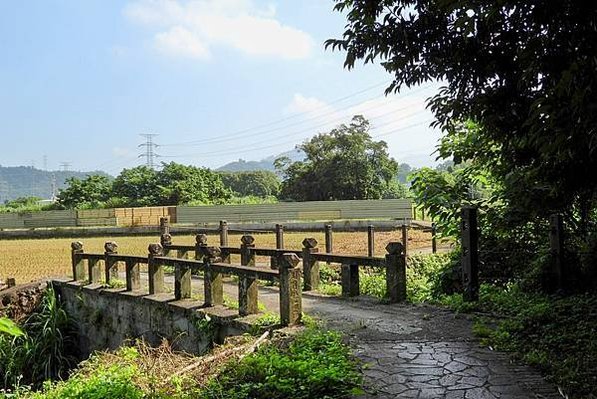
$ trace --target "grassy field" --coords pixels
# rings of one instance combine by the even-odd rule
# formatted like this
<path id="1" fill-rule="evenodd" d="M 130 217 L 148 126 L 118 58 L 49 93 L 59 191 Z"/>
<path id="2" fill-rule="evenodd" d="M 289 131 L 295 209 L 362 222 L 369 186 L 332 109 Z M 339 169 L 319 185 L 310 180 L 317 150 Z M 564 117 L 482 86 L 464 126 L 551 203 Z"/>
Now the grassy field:
<path id="1" fill-rule="evenodd" d="M 0 242 L 0 281 L 13 276 L 19 284 L 38 279 L 56 276 L 71 276 L 70 244 L 74 239 L 38 239 L 34 240 L 4 240 Z M 119 247 L 118 252 L 122 254 L 141 255 L 146 255 L 148 245 L 159 241 L 158 237 L 115 237 L 86 238 L 82 240 L 86 252 L 103 253 L 103 244 L 107 241 L 116 241 Z M 367 255 L 367 234 L 363 232 L 334 232 L 334 253 Z M 302 240 L 306 237 L 313 237 L 317 239 L 320 247 L 324 248 L 324 233 L 290 233 L 286 232 L 284 237 L 285 241 L 285 247 L 289 249 L 300 249 Z M 397 231 L 376 233 L 375 256 L 383 256 L 388 242 L 401 240 L 401 232 Z M 409 248 L 414 249 L 430 246 L 430 234 L 412 229 L 409 233 Z M 275 236 L 271 234 L 255 234 L 257 247 L 275 247 Z M 174 244 L 191 244 L 195 242 L 194 236 L 175 236 L 173 240 Z M 240 236 L 231 234 L 229 238 L 230 245 L 240 245 Z M 209 243 L 216 245 L 220 242 L 218 236 L 209 236 Z M 233 258 L 233 262 L 238 261 Z"/>

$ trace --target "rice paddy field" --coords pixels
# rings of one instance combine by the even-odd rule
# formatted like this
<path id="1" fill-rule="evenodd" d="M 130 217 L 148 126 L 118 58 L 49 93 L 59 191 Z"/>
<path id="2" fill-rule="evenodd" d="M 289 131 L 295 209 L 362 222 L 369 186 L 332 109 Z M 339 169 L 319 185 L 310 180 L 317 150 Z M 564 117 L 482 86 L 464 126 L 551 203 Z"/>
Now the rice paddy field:
<path id="1" fill-rule="evenodd" d="M 68 238 L 54 239 L 6 240 L 0 240 L 0 282 L 9 277 L 15 278 L 18 284 L 44 278 L 72 276 L 71 268 L 70 249 L 71 242 L 76 240 Z M 146 255 L 148 244 L 160 242 L 158 237 L 136 236 L 128 237 L 103 237 L 82 239 L 85 252 L 104 253 L 103 246 L 106 241 L 115 241 L 118 245 L 119 254 Z M 333 252 L 341 254 L 367 255 L 367 232 L 334 232 L 333 239 Z M 316 237 L 322 252 L 324 246 L 324 232 L 286 232 L 284 235 L 285 247 L 289 249 L 301 249 L 303 239 L 307 237 Z M 401 230 L 386 232 L 375 232 L 375 256 L 384 256 L 387 243 L 391 241 L 401 241 Z M 418 251 L 431 246 L 431 235 L 418 230 L 409 230 L 409 251 Z M 254 234 L 256 247 L 275 248 L 275 235 L 271 234 Z M 195 237 L 191 235 L 173 236 L 173 244 L 192 245 L 195 241 Z M 240 246 L 240 234 L 229 234 L 229 246 Z M 219 245 L 219 237 L 213 234 L 209 239 L 208 243 L 212 245 Z M 239 262 L 233 256 L 232 262 Z"/>

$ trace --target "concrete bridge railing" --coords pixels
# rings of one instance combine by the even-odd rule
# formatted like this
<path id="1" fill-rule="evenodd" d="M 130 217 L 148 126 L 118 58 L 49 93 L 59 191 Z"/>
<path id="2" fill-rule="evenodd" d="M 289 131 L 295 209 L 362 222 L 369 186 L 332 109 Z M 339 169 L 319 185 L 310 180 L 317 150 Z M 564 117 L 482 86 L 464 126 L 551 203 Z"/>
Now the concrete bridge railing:
<path id="1" fill-rule="evenodd" d="M 277 281 L 280 287 L 280 319 L 282 325 L 293 325 L 301 323 L 302 305 L 300 283 L 301 272 L 298 266 L 300 260 L 295 253 L 277 252 L 277 270 L 254 267 L 249 261 L 246 265 L 222 263 L 222 251 L 217 247 L 206 246 L 205 236 L 199 235 L 195 249 L 195 259 L 170 258 L 164 255 L 164 250 L 161 244 L 149 244 L 147 257 L 118 254 L 116 242 L 106 242 L 104 254 L 85 253 L 81 242 L 71 243 L 73 276 L 75 281 L 84 281 L 87 277 L 90 284 L 99 283 L 102 273 L 100 261 L 103 261 L 106 285 L 118 277 L 118 264 L 125 263 L 126 291 L 138 291 L 142 289 L 140 269 L 140 265 L 146 264 L 148 272 L 148 295 L 165 293 L 164 266 L 174 267 L 174 296 L 176 300 L 191 298 L 191 275 L 193 271 L 202 271 L 204 276 L 204 306 L 224 305 L 223 274 L 238 276 L 239 286 L 239 314 L 243 316 L 258 313 L 258 280 Z M 179 250 L 179 255 L 184 253 Z"/>
<path id="2" fill-rule="evenodd" d="M 319 252 L 317 239 L 311 238 L 304 238 L 302 250 L 277 249 L 256 247 L 254 237 L 250 235 L 243 235 L 239 247 L 225 246 L 219 248 L 219 258 L 221 263 L 230 263 L 232 254 L 240 255 L 241 265 L 255 267 L 255 256 L 264 256 L 270 258 L 271 269 L 275 270 L 279 269 L 280 257 L 286 254 L 293 254 L 302 261 L 303 291 L 317 290 L 320 283 L 319 262 L 336 263 L 341 265 L 341 279 L 342 295 L 346 297 L 360 296 L 359 277 L 359 267 L 373 267 L 385 269 L 387 294 L 389 302 L 398 302 L 406 299 L 406 248 L 402 242 L 390 242 L 386 247 L 387 254 L 383 257 L 344 255 L 346 254 L 335 254 L 328 250 L 331 246 L 326 244 L 326 252 Z M 176 251 L 177 258 L 188 258 L 191 251 L 195 253 L 195 259 L 202 259 L 204 251 L 208 244 L 206 235 L 201 234 L 196 237 L 197 241 L 196 246 L 180 245 L 172 245 L 172 237 L 168 234 L 163 234 L 161 238 L 162 245 L 166 255 Z M 406 240 L 405 232 L 402 237 Z"/>

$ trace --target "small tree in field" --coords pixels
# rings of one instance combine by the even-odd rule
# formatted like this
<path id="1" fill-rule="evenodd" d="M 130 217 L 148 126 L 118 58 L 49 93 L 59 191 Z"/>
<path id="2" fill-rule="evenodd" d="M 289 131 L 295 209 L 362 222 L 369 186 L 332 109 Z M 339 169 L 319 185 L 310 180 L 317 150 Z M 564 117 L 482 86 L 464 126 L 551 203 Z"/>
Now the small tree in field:
<path id="1" fill-rule="evenodd" d="M 292 162 L 287 158 L 276 159 L 276 168 L 282 172 L 284 179 L 281 190 L 281 198 L 299 201 L 322 200 L 371 199 L 382 199 L 397 174 L 398 166 L 397 162 L 388 156 L 387 145 L 384 141 L 374 142 L 369 134 L 370 123 L 362 116 L 355 116 L 349 125 L 342 124 L 328 133 L 319 134 L 297 147 L 306 153 L 305 161 Z"/>

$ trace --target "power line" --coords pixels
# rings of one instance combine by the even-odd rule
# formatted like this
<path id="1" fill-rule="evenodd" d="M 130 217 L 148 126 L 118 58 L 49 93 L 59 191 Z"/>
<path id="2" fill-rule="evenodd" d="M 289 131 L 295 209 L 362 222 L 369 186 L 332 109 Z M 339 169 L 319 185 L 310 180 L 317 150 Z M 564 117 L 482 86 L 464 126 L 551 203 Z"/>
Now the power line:
<path id="1" fill-rule="evenodd" d="M 220 139 L 222 137 L 235 136 L 239 134 L 256 130 L 278 124 L 278 123 L 297 118 L 311 113 L 313 111 L 307 111 L 292 115 L 269 122 L 240 130 L 237 131 L 219 135 Z M 327 104 L 328 105 L 332 105 L 366 92 L 382 86 L 387 85 L 390 81 L 384 81 L 337 99 Z M 184 142 L 163 144 L 162 146 L 179 146 L 193 144 L 195 143 L 202 144 L 206 141 L 195 140 Z"/>
<path id="2" fill-rule="evenodd" d="M 144 157 L 146 161 L 146 166 L 152 169 L 155 169 L 155 159 L 160 156 L 155 153 L 155 149 L 159 146 L 152 140 L 159 134 L 140 134 L 140 136 L 145 138 L 146 142 L 139 145 L 138 147 L 145 148 L 144 153 L 140 154 L 139 157 L 140 158 Z"/>

